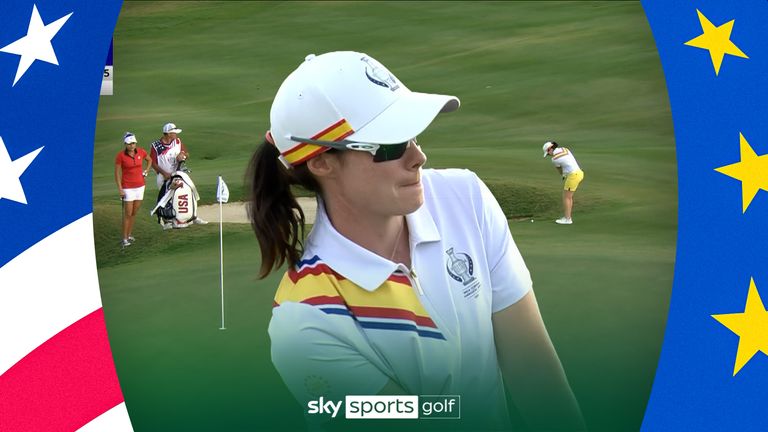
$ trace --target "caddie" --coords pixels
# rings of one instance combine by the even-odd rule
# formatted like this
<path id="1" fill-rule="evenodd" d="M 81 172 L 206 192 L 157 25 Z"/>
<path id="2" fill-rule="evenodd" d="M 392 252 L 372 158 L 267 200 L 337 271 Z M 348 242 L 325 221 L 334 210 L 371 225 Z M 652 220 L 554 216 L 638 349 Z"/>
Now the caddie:
<path id="1" fill-rule="evenodd" d="M 185 161 L 189 157 L 186 147 L 178 135 L 182 130 L 173 123 L 166 123 L 162 129 L 163 135 L 158 139 L 151 143 L 151 147 L 150 156 L 152 160 L 152 166 L 157 174 L 156 182 L 159 190 L 165 181 L 171 178 L 174 172 L 177 171 L 180 163 Z"/>

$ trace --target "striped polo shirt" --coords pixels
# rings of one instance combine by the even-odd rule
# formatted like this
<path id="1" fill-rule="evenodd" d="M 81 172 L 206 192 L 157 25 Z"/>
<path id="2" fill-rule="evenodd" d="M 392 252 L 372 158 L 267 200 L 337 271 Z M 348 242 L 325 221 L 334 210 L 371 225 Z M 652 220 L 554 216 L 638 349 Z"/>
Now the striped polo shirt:
<path id="1" fill-rule="evenodd" d="M 552 156 L 552 163 L 557 167 L 562 168 L 564 176 L 573 172 L 581 171 L 581 170 L 574 156 L 571 151 L 567 148 L 559 147 L 554 150 Z"/>
<path id="2" fill-rule="evenodd" d="M 417 211 L 406 216 L 410 237 L 412 268 L 390 261 L 365 249 L 339 234 L 330 222 L 319 198 L 316 222 L 307 240 L 303 259 L 286 272 L 277 290 L 269 331 L 273 363 L 290 390 L 302 406 L 320 396 L 343 401 L 345 395 L 375 395 L 391 380 L 411 395 L 462 395 L 462 418 L 481 419 L 489 425 L 504 425 L 507 420 L 503 386 L 496 356 L 491 316 L 519 300 L 531 289 L 530 275 L 511 236 L 507 220 L 494 197 L 474 173 L 466 170 L 422 170 L 425 202 Z"/>

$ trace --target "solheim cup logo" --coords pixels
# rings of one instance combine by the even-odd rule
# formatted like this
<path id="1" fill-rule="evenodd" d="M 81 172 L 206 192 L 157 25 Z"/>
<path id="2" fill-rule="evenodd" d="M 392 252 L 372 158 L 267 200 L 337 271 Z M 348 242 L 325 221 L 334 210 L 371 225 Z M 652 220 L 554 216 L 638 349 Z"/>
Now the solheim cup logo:
<path id="1" fill-rule="evenodd" d="M 450 277 L 463 285 L 463 293 L 465 298 L 474 297 L 478 297 L 478 290 L 480 286 L 480 282 L 474 277 L 474 269 L 473 262 L 470 256 L 465 253 L 455 253 L 453 247 L 445 251 L 448 256 L 446 263 L 446 269 Z"/>
<path id="2" fill-rule="evenodd" d="M 400 87 L 395 77 L 382 65 L 372 58 L 366 57 L 362 57 L 360 60 L 366 63 L 366 78 L 375 84 L 388 89 L 394 92 Z"/>

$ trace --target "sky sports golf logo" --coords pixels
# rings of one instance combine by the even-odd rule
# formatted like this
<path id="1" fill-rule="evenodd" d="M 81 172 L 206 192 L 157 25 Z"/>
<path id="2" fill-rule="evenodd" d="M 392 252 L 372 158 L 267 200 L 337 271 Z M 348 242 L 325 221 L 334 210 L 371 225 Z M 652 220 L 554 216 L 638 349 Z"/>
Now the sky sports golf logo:
<path id="1" fill-rule="evenodd" d="M 354 419 L 460 419 L 461 404 L 460 395 L 442 395 L 440 396 L 346 396 L 345 401 L 336 401 L 322 397 L 316 400 L 309 401 L 307 405 L 308 414 L 330 415 L 334 419 L 340 412 L 343 403 L 345 410 L 345 418 Z"/>

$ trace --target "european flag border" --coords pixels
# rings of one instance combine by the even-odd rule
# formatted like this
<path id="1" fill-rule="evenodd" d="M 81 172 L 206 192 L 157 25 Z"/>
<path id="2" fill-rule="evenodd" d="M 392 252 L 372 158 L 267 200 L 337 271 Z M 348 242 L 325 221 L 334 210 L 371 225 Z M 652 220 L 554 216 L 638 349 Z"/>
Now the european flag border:
<path id="1" fill-rule="evenodd" d="M 654 384 L 643 424 L 643 430 L 762 430 L 766 428 L 764 387 L 768 379 L 768 347 L 767 316 L 756 292 L 768 292 L 768 277 L 765 248 L 767 237 L 764 223 L 768 209 L 768 157 L 758 156 L 768 154 L 768 131 L 765 126 L 767 90 L 765 77 L 768 70 L 768 46 L 765 42 L 765 24 L 768 17 L 768 2 L 732 2 L 712 1 L 680 2 L 643 1 L 643 5 L 654 35 L 666 78 L 675 129 L 678 162 L 679 204 L 678 240 L 674 283 L 664 342 Z"/>

